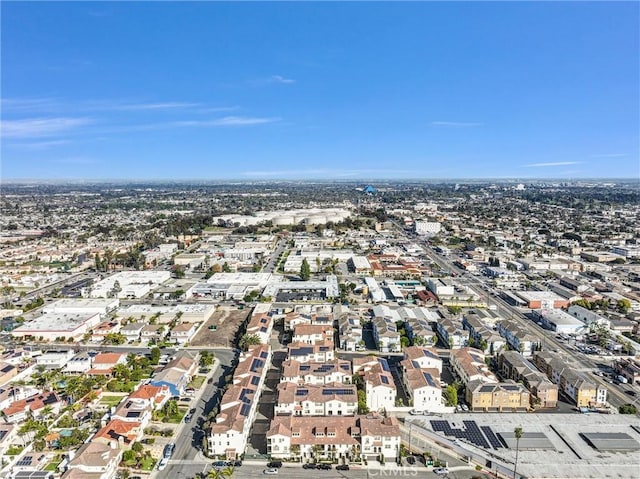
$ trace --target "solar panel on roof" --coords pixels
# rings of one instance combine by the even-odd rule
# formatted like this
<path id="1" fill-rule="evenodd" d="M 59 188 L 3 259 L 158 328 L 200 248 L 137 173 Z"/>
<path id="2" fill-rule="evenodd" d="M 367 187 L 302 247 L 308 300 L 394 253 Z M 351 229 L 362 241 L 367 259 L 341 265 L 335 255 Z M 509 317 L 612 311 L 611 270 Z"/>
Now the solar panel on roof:
<path id="1" fill-rule="evenodd" d="M 322 394 L 325 395 L 334 395 L 332 394 L 341 395 L 349 395 L 353 394 L 353 390 L 349 389 L 331 388 L 326 388 L 328 389 L 323 389 Z"/>
<path id="2" fill-rule="evenodd" d="M 260 381 L 260 377 L 256 376 L 253 376 L 251 379 L 251 384 L 256 386 L 258 385 Z"/>
<path id="3" fill-rule="evenodd" d="M 260 354 L 260 357 L 264 359 L 266 359 L 268 356 L 268 352 L 264 351 L 263 350 Z"/>
<path id="4" fill-rule="evenodd" d="M 306 371 L 310 369 L 310 366 L 308 365 L 300 365 L 300 368 L 298 368 L 302 371 Z"/>
<path id="5" fill-rule="evenodd" d="M 27 466 L 31 465 L 33 457 L 34 456 L 25 456 L 15 464 L 18 466 Z"/>
<path id="6" fill-rule="evenodd" d="M 425 372 L 423 372 L 423 375 L 429 386 L 434 387 L 436 387 L 436 385 L 433 379 L 429 373 Z"/>
<path id="7" fill-rule="evenodd" d="M 378 361 L 381 365 L 384 371 L 389 372 L 390 370 L 387 360 L 383 358 L 378 358 Z"/>
<path id="8" fill-rule="evenodd" d="M 301 396 L 308 395 L 309 392 L 308 389 L 297 389 L 296 392 L 296 396 Z"/>
<path id="9" fill-rule="evenodd" d="M 250 404 L 243 404 L 240 411 L 240 415 L 247 417 L 249 415 L 250 409 Z"/>
<path id="10" fill-rule="evenodd" d="M 385 376 L 381 376 L 381 379 L 382 383 L 387 384 L 389 384 L 389 381 L 387 377 Z"/>

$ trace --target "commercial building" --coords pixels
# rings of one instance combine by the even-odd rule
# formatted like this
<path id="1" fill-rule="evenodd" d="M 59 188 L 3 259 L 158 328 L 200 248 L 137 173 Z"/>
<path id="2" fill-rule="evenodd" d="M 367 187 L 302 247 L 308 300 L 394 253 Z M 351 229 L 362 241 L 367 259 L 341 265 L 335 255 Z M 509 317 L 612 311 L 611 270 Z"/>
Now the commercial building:
<path id="1" fill-rule="evenodd" d="M 512 294 L 514 294 L 526 302 L 526 306 L 531 309 L 545 309 L 564 308 L 569 305 L 569 301 L 555 293 L 550 291 L 518 291 Z"/>
<path id="2" fill-rule="evenodd" d="M 438 234 L 441 231 L 442 227 L 441 223 L 432 221 L 423 221 L 417 220 L 414 224 L 415 232 L 420 235 L 429 235 L 429 236 Z"/>
<path id="3" fill-rule="evenodd" d="M 95 326 L 99 324 L 101 320 L 101 313 L 47 313 L 26 322 L 10 332 L 13 337 L 24 339 L 30 337 L 44 341 L 69 340 L 78 341 Z"/>
<path id="4" fill-rule="evenodd" d="M 534 312 L 536 318 L 542 323 L 544 327 L 558 333 L 567 334 L 579 334 L 585 331 L 585 323 L 565 311 L 557 309 L 546 310 L 542 309 Z"/>

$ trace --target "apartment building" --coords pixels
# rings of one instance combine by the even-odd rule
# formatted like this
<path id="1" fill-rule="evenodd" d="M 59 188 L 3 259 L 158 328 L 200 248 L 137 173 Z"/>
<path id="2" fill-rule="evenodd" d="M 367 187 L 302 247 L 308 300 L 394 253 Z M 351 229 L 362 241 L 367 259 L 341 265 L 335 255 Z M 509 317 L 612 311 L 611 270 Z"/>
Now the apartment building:
<path id="1" fill-rule="evenodd" d="M 293 328 L 292 342 L 295 342 L 308 344 L 312 344 L 328 342 L 333 342 L 334 330 L 332 325 L 306 324 L 298 324 Z"/>
<path id="2" fill-rule="evenodd" d="M 534 364 L 551 379 L 552 382 L 558 385 L 559 391 L 563 393 L 579 407 L 596 407 L 605 405 L 607 398 L 607 390 L 591 381 L 589 377 L 577 369 L 575 365 L 571 364 L 562 356 L 558 353 L 550 351 L 538 351 L 534 357 Z"/>
<path id="3" fill-rule="evenodd" d="M 477 314 L 470 312 L 463 315 L 462 326 L 469 334 L 468 343 L 477 349 L 481 350 L 486 354 L 494 355 L 499 353 L 505 347 L 506 343 L 505 339 L 484 323 Z"/>
<path id="4" fill-rule="evenodd" d="M 220 401 L 220 411 L 216 417 L 208 438 L 210 455 L 226 457 L 228 459 L 235 459 L 244 453 L 252 424 L 257 413 L 258 404 L 265 378 L 271 359 L 271 351 L 268 345 L 253 346 L 246 352 L 241 354 L 232 385 L 227 390 Z"/>
<path id="5" fill-rule="evenodd" d="M 467 384 L 466 393 L 466 400 L 470 407 L 471 411 L 478 412 L 519 412 L 528 411 L 530 407 L 530 395 L 528 390 L 521 384 L 514 382 L 489 383 L 479 380 L 475 380 Z"/>
<path id="6" fill-rule="evenodd" d="M 395 324 L 391 319 L 383 317 L 374 317 L 372 321 L 372 331 L 374 340 L 378 346 L 378 349 L 382 352 L 387 353 L 400 351 L 401 346 L 400 339 L 400 335 Z"/>
<path id="7" fill-rule="evenodd" d="M 540 349 L 541 345 L 540 338 L 534 336 L 516 322 L 512 320 L 504 320 L 497 323 L 497 331 L 504 338 L 511 349 L 518 351 L 525 356 L 531 356 L 533 352 Z"/>
<path id="8" fill-rule="evenodd" d="M 479 381 L 487 383 L 497 383 L 498 381 L 495 375 L 489 369 L 485 361 L 485 355 L 479 350 L 471 348 L 463 348 L 451 352 L 450 361 L 451 366 L 457 377 L 466 385 L 473 381 Z"/>
<path id="9" fill-rule="evenodd" d="M 362 377 L 365 386 L 366 400 L 367 407 L 372 411 L 380 411 L 389 409 L 394 407 L 397 393 L 395 383 L 387 360 L 374 356 L 366 356 L 368 357 L 354 358 L 353 363 L 354 373 L 358 374 Z"/>
<path id="10" fill-rule="evenodd" d="M 417 346 L 405 347 L 403 351 L 404 355 L 404 359 L 401 364 L 404 369 L 436 369 L 438 372 L 438 377 L 442 371 L 442 361 L 438 354 L 437 350 L 433 348 Z"/>
<path id="11" fill-rule="evenodd" d="M 437 323 L 436 330 L 437 334 L 441 341 L 451 349 L 458 349 L 467 345 L 469 334 L 467 330 L 466 332 L 459 321 L 448 318 L 444 318 Z"/>
<path id="12" fill-rule="evenodd" d="M 283 363 L 280 381 L 298 384 L 320 385 L 332 383 L 341 383 L 345 384 L 350 383 L 353 375 L 351 362 L 345 360 L 341 360 L 336 358 L 327 362 L 313 362 L 303 363 L 294 359 L 288 359 Z"/>
<path id="13" fill-rule="evenodd" d="M 339 348 L 346 351 L 355 351 L 364 348 L 363 341 L 363 331 L 361 322 L 359 318 L 350 316 L 346 316 L 339 321 Z"/>
<path id="14" fill-rule="evenodd" d="M 267 314 L 255 314 L 254 312 L 247 326 L 246 334 L 258 336 L 263 344 L 268 344 L 270 340 L 273 327 L 273 318 Z"/>
<path id="15" fill-rule="evenodd" d="M 279 459 L 297 458 L 304 462 L 328 460 L 351 461 L 363 457 L 369 460 L 385 460 L 391 462 L 397 461 L 400 451 L 400 431 L 397 419 L 392 417 L 385 418 L 373 414 L 366 416 L 341 417 L 333 416 L 324 418 L 319 423 L 318 418 L 301 416 L 276 416 L 271 423 L 271 427 L 267 434 L 267 452 L 271 457 Z"/>
<path id="16" fill-rule="evenodd" d="M 335 353 L 333 345 L 333 341 L 328 341 L 318 344 L 292 343 L 288 345 L 288 357 L 303 363 L 312 362 L 325 362 L 332 361 L 335 357 Z"/>
<path id="17" fill-rule="evenodd" d="M 517 382 L 522 382 L 529 390 L 531 394 L 531 405 L 535 408 L 556 408 L 558 399 L 558 386 L 549 380 L 547 376 L 536 368 L 532 362 L 525 358 L 519 353 L 515 351 L 503 351 L 498 357 L 498 362 L 502 376 Z"/>
<path id="18" fill-rule="evenodd" d="M 333 383 L 319 385 L 307 384 L 301 385 L 293 383 L 282 382 L 277 385 L 277 396 L 275 408 L 275 414 L 308 415 L 320 416 L 345 415 L 353 415 L 357 413 L 358 401 L 356 386 L 351 384 Z"/>

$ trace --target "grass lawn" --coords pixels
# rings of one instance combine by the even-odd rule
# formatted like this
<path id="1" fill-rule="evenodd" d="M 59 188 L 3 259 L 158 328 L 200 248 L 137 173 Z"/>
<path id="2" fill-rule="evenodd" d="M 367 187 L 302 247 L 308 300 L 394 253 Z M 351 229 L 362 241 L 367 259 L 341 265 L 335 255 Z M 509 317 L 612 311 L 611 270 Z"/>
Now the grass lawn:
<path id="1" fill-rule="evenodd" d="M 190 382 L 187 387 L 193 388 L 197 390 L 198 389 L 202 386 L 206 378 L 205 376 L 195 375 Z"/>
<path id="2" fill-rule="evenodd" d="M 178 410 L 177 414 L 176 414 L 172 416 L 166 416 L 162 418 L 162 423 L 178 424 L 182 421 L 183 417 L 187 414 L 188 409 L 180 407 Z"/>
<path id="3" fill-rule="evenodd" d="M 56 455 L 47 465 L 44 469 L 46 471 L 50 471 L 54 472 L 56 471 L 58 466 L 62 461 L 62 460 L 61 456 Z"/>
<path id="4" fill-rule="evenodd" d="M 125 396 L 126 398 L 126 394 L 122 394 L 124 395 L 110 396 L 102 396 L 100 399 L 99 403 L 108 407 L 116 406 Z"/>
<path id="5" fill-rule="evenodd" d="M 140 461 L 140 469 L 147 471 L 151 471 L 153 470 L 156 463 L 156 460 L 152 458 L 145 458 Z"/>

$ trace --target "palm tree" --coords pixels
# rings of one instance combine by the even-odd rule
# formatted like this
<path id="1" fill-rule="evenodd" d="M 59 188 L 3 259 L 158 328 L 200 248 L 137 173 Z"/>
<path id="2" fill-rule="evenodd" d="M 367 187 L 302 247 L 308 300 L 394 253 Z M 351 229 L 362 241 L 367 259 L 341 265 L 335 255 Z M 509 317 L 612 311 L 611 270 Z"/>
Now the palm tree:
<path id="1" fill-rule="evenodd" d="M 518 460 L 519 446 L 519 442 L 522 437 L 523 433 L 522 427 L 515 427 L 514 432 L 516 440 L 516 454 L 514 468 L 514 472 L 513 479 L 517 479 L 516 478 L 517 472 L 516 474 Z"/>

